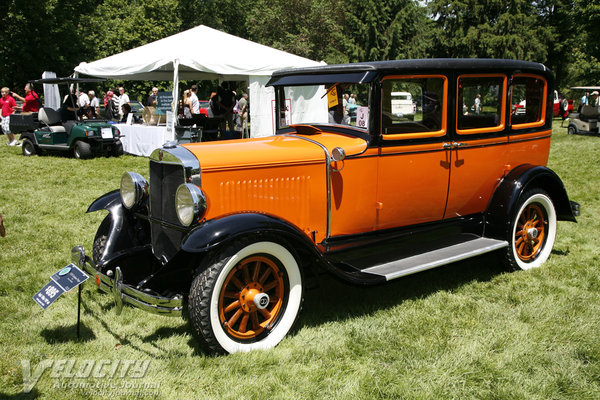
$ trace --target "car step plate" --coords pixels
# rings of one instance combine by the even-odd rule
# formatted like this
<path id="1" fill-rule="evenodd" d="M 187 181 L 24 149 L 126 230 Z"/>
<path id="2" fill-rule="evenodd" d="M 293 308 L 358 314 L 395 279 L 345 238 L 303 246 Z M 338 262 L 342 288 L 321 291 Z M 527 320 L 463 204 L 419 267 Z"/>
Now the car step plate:
<path id="1" fill-rule="evenodd" d="M 367 268 L 361 271 L 373 274 L 383 276 L 388 280 L 390 280 L 418 272 L 452 263 L 458 261 L 500 249 L 508 246 L 508 242 L 504 241 L 486 238 L 479 238 L 462 243 L 438 249 L 425 253 Z"/>

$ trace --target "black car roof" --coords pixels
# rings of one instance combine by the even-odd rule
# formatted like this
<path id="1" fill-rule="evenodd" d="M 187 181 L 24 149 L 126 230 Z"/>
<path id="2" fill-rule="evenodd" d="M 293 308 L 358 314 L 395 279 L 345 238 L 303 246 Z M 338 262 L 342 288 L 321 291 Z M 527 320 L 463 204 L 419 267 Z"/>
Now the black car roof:
<path id="1" fill-rule="evenodd" d="M 535 72 L 550 76 L 550 71 L 547 67 L 540 63 L 526 61 L 503 59 L 493 59 L 471 58 L 466 59 L 450 58 L 431 59 L 414 59 L 387 61 L 379 61 L 345 64 L 327 65 L 311 67 L 286 69 L 275 71 L 268 85 L 276 85 L 287 84 L 290 79 L 283 79 L 287 77 L 305 75 L 340 75 L 340 78 L 346 77 L 352 82 L 367 82 L 371 80 L 380 72 L 392 71 L 397 72 L 422 71 L 441 71 L 454 70 L 467 71 L 504 70 L 530 72 Z M 312 82 L 316 84 L 321 82 Z M 307 76 L 307 80 L 311 79 Z"/>

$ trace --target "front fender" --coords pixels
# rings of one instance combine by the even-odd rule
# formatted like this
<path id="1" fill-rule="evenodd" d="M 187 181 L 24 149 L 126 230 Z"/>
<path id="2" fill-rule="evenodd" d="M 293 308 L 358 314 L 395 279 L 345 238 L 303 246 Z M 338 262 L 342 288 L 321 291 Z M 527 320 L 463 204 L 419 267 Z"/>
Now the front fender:
<path id="1" fill-rule="evenodd" d="M 489 237 L 504 238 L 519 198 L 525 191 L 533 187 L 538 187 L 546 191 L 550 196 L 555 206 L 558 220 L 562 220 L 576 222 L 570 202 L 562 181 L 555 172 L 546 167 L 523 164 L 510 171 L 503 179 L 493 195 L 485 215 L 485 235 Z"/>
<path id="2" fill-rule="evenodd" d="M 301 230 L 281 219 L 266 214 L 250 213 L 241 213 L 210 220 L 203 223 L 190 232 L 183 240 L 182 245 L 182 250 L 192 253 L 198 253 L 205 252 L 213 248 L 240 236 L 249 234 L 258 235 L 265 233 L 278 234 L 289 239 L 297 240 L 309 247 L 315 248 L 315 246 Z"/>
<path id="3" fill-rule="evenodd" d="M 141 247 L 148 245 L 150 241 L 149 225 L 146 221 L 139 218 L 135 218 L 134 214 L 125 208 L 122 204 L 119 190 L 118 189 L 105 194 L 94 201 L 88 208 L 87 213 L 102 210 L 108 210 L 109 214 L 97 230 L 96 238 L 102 235 L 106 235 L 106 242 L 103 254 L 98 261 L 99 266 L 125 253 L 136 251 Z"/>

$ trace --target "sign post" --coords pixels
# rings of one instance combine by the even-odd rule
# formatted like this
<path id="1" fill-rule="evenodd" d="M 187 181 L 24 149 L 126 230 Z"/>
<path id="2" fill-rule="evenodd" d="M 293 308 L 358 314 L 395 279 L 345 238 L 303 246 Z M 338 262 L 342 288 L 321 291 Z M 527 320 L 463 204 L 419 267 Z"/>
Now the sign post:
<path id="1" fill-rule="evenodd" d="M 67 292 L 76 287 L 78 287 L 78 300 L 77 323 L 77 337 L 80 338 L 80 320 L 82 284 L 90 277 L 75 265 L 71 263 L 51 276 L 51 281 L 47 284 L 38 292 L 33 296 L 33 300 L 45 310 L 49 306 L 60 297 L 63 293 Z"/>

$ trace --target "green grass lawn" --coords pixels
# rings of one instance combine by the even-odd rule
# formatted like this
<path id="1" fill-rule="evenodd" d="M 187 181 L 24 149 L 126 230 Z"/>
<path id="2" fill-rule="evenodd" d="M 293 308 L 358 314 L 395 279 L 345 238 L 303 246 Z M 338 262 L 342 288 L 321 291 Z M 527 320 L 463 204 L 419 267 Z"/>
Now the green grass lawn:
<path id="1" fill-rule="evenodd" d="M 549 165 L 563 180 L 571 198 L 583 206 L 578 225 L 561 221 L 553 254 L 544 267 L 532 271 L 506 272 L 496 253 L 404 278 L 376 288 L 355 288 L 325 277 L 318 288 L 307 291 L 303 310 L 293 332 L 274 350 L 215 357 L 203 354 L 184 320 L 151 315 L 127 306 L 117 317 L 109 295 L 97 295 L 94 285 L 86 285 L 83 292 L 82 339 L 76 340 L 76 290 L 66 294 L 44 312 L 31 297 L 49 281 L 49 276 L 69 262 L 71 246 L 82 243 L 88 250 L 104 212 L 85 214 L 88 205 L 101 194 L 118 187 L 122 171 L 133 170 L 148 176 L 148 159 L 129 156 L 78 161 L 63 156 L 23 157 L 19 148 L 5 146 L 5 136 L 0 137 L 0 212 L 4 216 L 8 236 L 0 240 L 0 398 L 80 399 L 101 397 L 187 399 L 221 398 L 460 399 L 599 399 L 600 395 L 600 223 L 600 137 L 569 136 L 556 120 Z M 151 361 L 144 376 L 69 378 L 57 366 L 44 372 L 29 394 L 24 394 L 22 359 L 30 363 L 33 374 L 43 360 L 75 362 L 75 372 L 106 359 L 104 371 L 124 360 Z"/>

